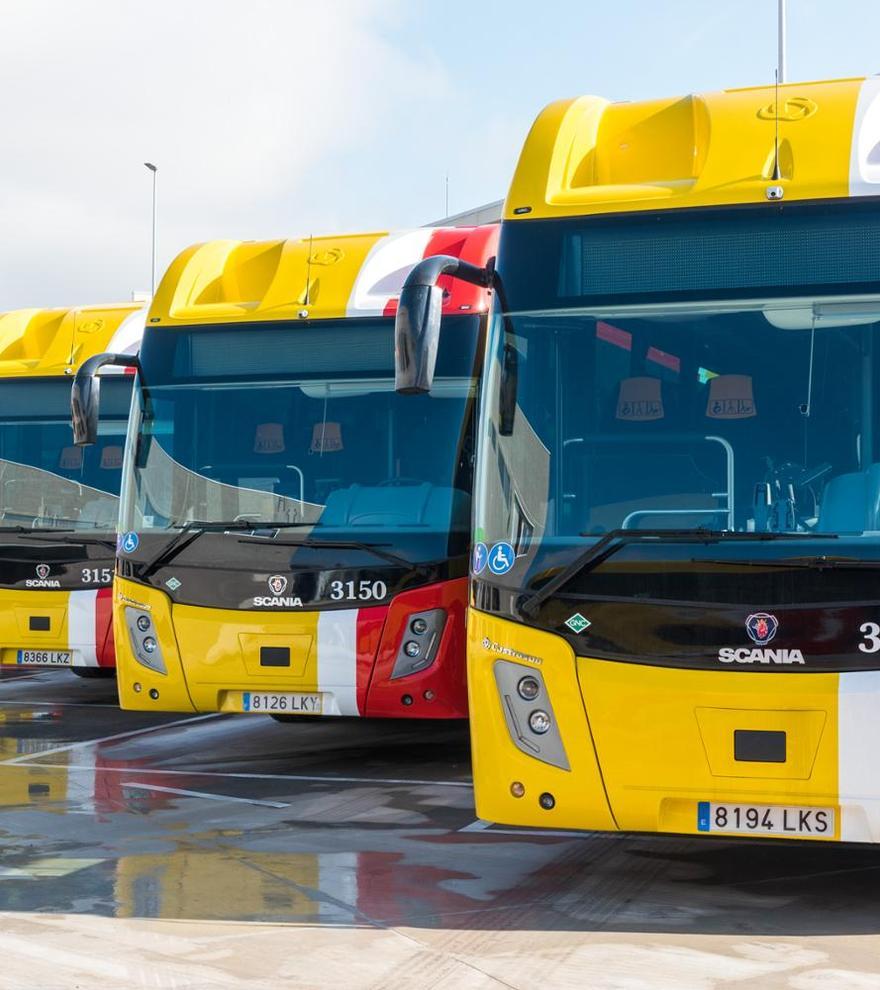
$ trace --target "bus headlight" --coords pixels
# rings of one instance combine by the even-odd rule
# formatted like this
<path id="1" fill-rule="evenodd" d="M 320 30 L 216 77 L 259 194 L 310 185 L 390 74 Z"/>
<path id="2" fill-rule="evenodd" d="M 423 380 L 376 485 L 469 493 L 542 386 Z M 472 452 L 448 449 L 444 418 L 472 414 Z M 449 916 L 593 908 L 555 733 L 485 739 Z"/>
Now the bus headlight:
<path id="1" fill-rule="evenodd" d="M 392 680 L 407 676 L 421 671 L 430 666 L 436 657 L 447 617 L 446 610 L 438 608 L 412 614 L 408 617 L 391 676 Z"/>
<path id="2" fill-rule="evenodd" d="M 544 735 L 552 728 L 552 722 L 548 713 L 540 709 L 534 711 L 529 715 L 528 724 L 532 732 L 539 735 Z"/>
<path id="3" fill-rule="evenodd" d="M 157 673 L 167 674 L 167 670 L 159 643 L 155 631 L 152 616 L 147 612 L 126 605 L 125 612 L 125 619 L 133 655 L 139 664 Z"/>
<path id="4" fill-rule="evenodd" d="M 498 658 L 494 664 L 494 673 L 504 717 L 511 740 L 520 751 L 547 764 L 566 770 L 571 769 L 542 673 L 538 670 L 532 671 L 520 664 Z"/>

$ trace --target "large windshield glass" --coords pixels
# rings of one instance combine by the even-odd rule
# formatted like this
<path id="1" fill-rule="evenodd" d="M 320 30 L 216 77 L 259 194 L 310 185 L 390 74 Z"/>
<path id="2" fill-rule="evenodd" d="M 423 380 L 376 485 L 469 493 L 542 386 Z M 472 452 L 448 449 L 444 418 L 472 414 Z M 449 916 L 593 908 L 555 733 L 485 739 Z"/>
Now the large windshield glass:
<path id="1" fill-rule="evenodd" d="M 112 531 L 116 528 L 124 441 L 131 399 L 131 377 L 122 375 L 101 377 L 101 418 L 97 443 L 86 448 L 72 445 L 70 423 L 70 378 L 0 380 L 0 525 Z"/>
<path id="2" fill-rule="evenodd" d="M 427 396 L 400 396 L 394 392 L 392 319 L 326 321 L 322 323 L 166 330 L 151 328 L 144 348 L 138 440 L 128 461 L 124 528 L 140 532 L 171 531 L 195 522 L 251 521 L 256 524 L 284 523 L 284 539 L 334 542 L 358 540 L 405 553 L 409 560 L 437 560 L 466 552 L 470 523 L 476 354 L 479 318 L 455 317 L 444 324 L 433 391 Z"/>
<path id="3" fill-rule="evenodd" d="M 490 546 L 501 540 L 514 546 L 519 566 L 500 577 L 487 568 L 484 578 L 527 586 L 613 530 L 703 530 L 774 534 L 837 535 L 840 546 L 820 552 L 876 557 L 880 548 L 880 452 L 876 425 L 880 392 L 880 299 L 851 301 L 824 298 L 727 304 L 696 304 L 512 314 L 495 322 L 486 407 L 486 442 L 481 459 L 477 538 Z M 722 556 L 730 550 L 645 546 L 634 540 L 620 557 Z M 740 557 L 779 553 L 778 543 L 737 542 L 734 553 Z M 515 392 L 515 414 L 504 421 L 505 393 Z M 818 553 L 798 542 L 797 554 Z"/>
<path id="4" fill-rule="evenodd" d="M 852 199 L 819 203 L 784 203 L 513 222 L 504 225 L 498 264 L 507 311 L 492 317 L 475 519 L 475 570 L 484 581 L 532 591 L 574 581 L 584 594 L 698 600 L 710 593 L 726 599 L 764 594 L 768 568 L 753 569 L 744 583 L 742 563 L 770 563 L 769 567 L 850 566 L 842 593 L 852 597 L 852 561 L 880 560 L 880 461 L 876 423 L 880 390 L 880 295 L 880 202 Z M 810 595 L 829 594 L 817 581 Z M 714 534 L 701 542 L 693 536 L 698 530 Z"/>

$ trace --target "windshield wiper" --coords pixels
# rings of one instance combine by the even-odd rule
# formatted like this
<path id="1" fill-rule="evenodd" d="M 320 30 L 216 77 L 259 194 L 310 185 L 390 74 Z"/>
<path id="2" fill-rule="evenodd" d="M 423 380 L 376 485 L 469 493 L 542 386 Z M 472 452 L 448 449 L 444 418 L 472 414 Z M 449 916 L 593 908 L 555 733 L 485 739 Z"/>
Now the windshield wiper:
<path id="1" fill-rule="evenodd" d="M 339 549 L 352 549 L 366 551 L 390 563 L 421 571 L 426 569 L 425 565 L 417 563 L 397 553 L 381 548 L 390 545 L 359 541 L 335 540 L 314 540 L 306 538 L 302 540 L 272 540 L 271 545 L 276 546 Z M 262 537 L 246 535 L 238 538 L 240 542 L 252 539 L 266 540 Z M 260 526 L 259 529 L 272 528 L 268 526 Z"/>
<path id="2" fill-rule="evenodd" d="M 541 605 L 577 574 L 592 570 L 625 546 L 639 542 L 678 543 L 698 543 L 707 544 L 725 542 L 767 542 L 777 540 L 793 540 L 823 538 L 836 538 L 836 534 L 769 532 L 742 532 L 704 529 L 665 530 L 659 529 L 626 530 L 615 529 L 606 533 L 594 544 L 586 549 L 541 588 L 526 599 L 520 607 L 521 611 L 532 617 Z"/>
<path id="3" fill-rule="evenodd" d="M 717 565 L 755 567 L 797 568 L 823 570 L 828 569 L 880 569 L 880 560 L 836 557 L 830 557 L 822 555 L 811 557 L 789 558 L 776 558 L 764 560 L 748 559 L 744 560 L 730 559 L 692 559 L 690 563 L 703 563 Z"/>
<path id="4" fill-rule="evenodd" d="M 116 546 L 116 540 L 91 536 L 84 536 L 75 535 L 77 530 L 59 530 L 52 532 L 39 532 L 32 538 L 45 542 L 50 542 L 56 539 L 55 532 L 61 533 L 60 541 L 66 543 L 77 543 L 85 545 L 98 545 L 106 547 L 115 552 Z"/>
<path id="5" fill-rule="evenodd" d="M 232 530 L 252 530 L 259 527 L 253 520 L 233 520 L 231 521 L 190 521 L 178 527 L 179 531 L 158 552 L 143 565 L 141 577 L 148 577 L 161 566 L 169 562 L 204 533 L 209 532 L 224 532 Z"/>
<path id="6" fill-rule="evenodd" d="M 75 528 L 57 528 L 46 526 L 24 526 L 20 524 L 14 524 L 12 525 L 4 525 L 0 526 L 0 532 L 29 534 L 52 533 L 70 533 L 75 532 Z"/>

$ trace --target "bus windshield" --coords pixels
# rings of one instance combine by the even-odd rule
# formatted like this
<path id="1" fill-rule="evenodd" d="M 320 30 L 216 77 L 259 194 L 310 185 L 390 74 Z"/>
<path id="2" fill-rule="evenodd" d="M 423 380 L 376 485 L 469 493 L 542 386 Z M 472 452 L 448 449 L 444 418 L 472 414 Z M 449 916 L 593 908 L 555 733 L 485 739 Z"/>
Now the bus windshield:
<path id="1" fill-rule="evenodd" d="M 137 444 L 128 460 L 123 527 L 143 533 L 177 530 L 200 523 L 252 522 L 258 534 L 279 525 L 278 539 L 339 544 L 340 540 L 359 541 L 402 552 L 410 560 L 439 560 L 466 553 L 469 530 L 478 316 L 452 318 L 444 328 L 434 389 L 427 396 L 399 396 L 393 389 L 393 321 L 389 318 L 181 330 L 150 329 L 143 353 Z"/>
<path id="2" fill-rule="evenodd" d="M 723 573 L 723 563 L 750 561 L 852 562 L 880 560 L 880 447 L 877 424 L 880 383 L 880 296 L 816 293 L 805 287 L 736 298 L 640 303 L 567 305 L 565 279 L 558 279 L 556 298 L 538 310 L 495 314 L 491 331 L 476 515 L 476 538 L 490 547 L 501 541 L 513 545 L 517 566 L 486 567 L 480 578 L 510 587 L 537 590 L 609 533 L 644 530 L 660 533 L 648 540 L 627 539 L 615 547 L 606 570 L 659 573 L 671 563 L 711 559 Z M 651 261 L 652 295 L 679 282 L 675 256 L 668 255 L 668 279 L 662 279 Z M 682 532 L 720 534 L 703 544 L 680 536 Z M 705 579 L 685 584 L 695 598 L 705 592 Z M 764 534 L 765 539 L 723 538 L 724 534 Z M 615 593 L 632 594 L 636 585 L 614 584 Z M 640 275 L 630 270 L 627 281 L 637 285 Z M 680 253 L 693 263 L 685 244 Z"/>
<path id="3" fill-rule="evenodd" d="M 0 527 L 16 527 L 115 531 L 117 519 L 123 450 L 131 399 L 131 377 L 122 375 L 102 376 L 102 413 L 97 444 L 86 448 L 71 446 L 70 421 L 70 378 L 11 379 L 0 381 Z"/>
<path id="4" fill-rule="evenodd" d="M 575 583 L 583 592 L 699 599 L 711 585 L 723 596 L 744 595 L 742 577 L 724 563 L 800 559 L 803 567 L 824 558 L 880 560 L 880 459 L 876 423 L 880 393 L 880 297 L 876 296 L 880 256 L 880 203 L 848 200 L 652 212 L 506 223 L 498 265 L 507 312 L 496 312 L 491 326 L 475 519 L 477 542 L 513 546 L 479 573 L 483 581 L 534 591 L 561 575 L 598 542 L 616 532 L 653 531 L 658 537 L 617 541 Z M 733 536 L 699 543 L 675 536 L 699 531 Z M 852 573 L 840 578 L 851 598 Z M 693 564 L 712 560 L 713 574 Z"/>

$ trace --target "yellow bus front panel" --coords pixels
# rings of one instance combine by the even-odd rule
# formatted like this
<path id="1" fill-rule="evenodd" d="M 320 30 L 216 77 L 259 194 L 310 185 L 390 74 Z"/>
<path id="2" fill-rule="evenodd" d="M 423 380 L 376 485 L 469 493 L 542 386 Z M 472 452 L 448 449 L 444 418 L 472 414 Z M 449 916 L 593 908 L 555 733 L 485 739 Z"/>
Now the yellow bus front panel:
<path id="1" fill-rule="evenodd" d="M 643 664 L 577 657 L 561 637 L 471 610 L 469 621 L 469 668 L 477 810 L 487 820 L 523 826 L 700 834 L 700 805 L 800 809 L 814 830 L 808 834 L 796 828 L 797 811 L 784 821 L 778 837 L 880 842 L 880 792 L 872 766 L 880 741 L 880 672 L 787 674 L 776 672 L 684 670 Z M 571 769 L 559 769 L 523 752 L 510 729 L 494 669 L 499 662 L 520 664 L 524 676 L 539 670 Z M 737 748 L 737 733 L 786 738 L 784 760 L 743 759 Z M 750 834 L 745 824 L 736 834 Z M 518 783 L 525 793 L 515 798 Z"/>
<path id="2" fill-rule="evenodd" d="M 33 667 L 64 666 L 93 668 L 112 665 L 113 659 L 109 641 L 109 588 L 89 590 L 0 589 L 0 665 Z M 48 584 L 45 580 L 37 578 L 33 584 Z"/>

